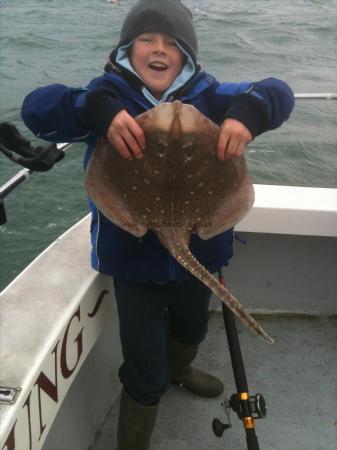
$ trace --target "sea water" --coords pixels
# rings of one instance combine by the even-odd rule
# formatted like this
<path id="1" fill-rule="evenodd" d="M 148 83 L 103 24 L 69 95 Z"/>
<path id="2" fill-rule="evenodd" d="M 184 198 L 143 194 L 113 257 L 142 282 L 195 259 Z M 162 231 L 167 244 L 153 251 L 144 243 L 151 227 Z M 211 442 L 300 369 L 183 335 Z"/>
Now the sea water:
<path id="1" fill-rule="evenodd" d="M 309 92 L 337 92 L 337 15 L 336 0 L 205 0 L 184 0 L 194 13 L 194 21 L 199 40 L 199 64 L 222 81 L 255 81 L 271 76 L 285 80 L 296 93 Z M 20 108 L 25 95 L 39 86 L 55 83 L 60 83 L 75 87 L 84 86 L 93 78 L 100 75 L 109 52 L 117 42 L 122 21 L 135 0 L 120 0 L 117 4 L 99 0 L 0 0 L 0 120 L 13 122 L 26 137 L 40 143 L 23 125 L 20 115 Z M 43 249 L 70 226 L 87 213 L 86 197 L 83 186 L 82 158 L 85 149 L 83 145 L 74 145 L 68 151 L 65 159 L 48 173 L 36 173 L 22 186 L 9 195 L 5 202 L 8 220 L 0 229 L 0 291 Z M 247 149 L 247 160 L 254 182 L 259 183 L 325 187 L 337 187 L 337 101 L 320 101 L 298 100 L 291 118 L 279 129 L 264 134 L 252 142 Z M 0 154 L 0 186 L 20 169 Z"/>

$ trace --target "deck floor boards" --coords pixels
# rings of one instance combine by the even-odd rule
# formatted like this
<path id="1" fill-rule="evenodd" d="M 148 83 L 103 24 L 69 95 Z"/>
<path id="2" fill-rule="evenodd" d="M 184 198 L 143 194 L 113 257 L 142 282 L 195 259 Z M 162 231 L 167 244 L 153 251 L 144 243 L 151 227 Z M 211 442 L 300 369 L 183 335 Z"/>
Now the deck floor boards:
<path id="1" fill-rule="evenodd" d="M 279 317 L 260 318 L 262 324 L 275 340 L 275 344 L 271 346 L 254 337 L 246 330 L 238 327 L 251 395 L 260 392 L 265 396 L 268 407 L 267 418 L 256 422 L 256 430 L 261 450 L 337 450 L 337 319 L 324 317 L 309 318 Z M 171 386 L 162 401 L 153 437 L 151 450 L 218 450 L 222 449 L 239 450 L 246 450 L 245 432 L 238 418 L 232 412 L 231 419 L 233 427 L 224 433 L 222 438 L 215 437 L 211 428 L 212 418 L 217 417 L 224 421 L 225 417 L 220 398 L 212 399 L 199 398 L 176 386 Z M 221 313 L 211 313 L 208 336 L 201 347 L 195 366 L 205 368 L 222 379 L 225 385 L 225 396 L 229 396 L 235 392 L 234 383 L 227 346 L 226 336 Z M 116 448 L 115 436 L 118 411 L 118 402 L 111 409 L 93 441 L 90 450 L 110 450 Z"/>

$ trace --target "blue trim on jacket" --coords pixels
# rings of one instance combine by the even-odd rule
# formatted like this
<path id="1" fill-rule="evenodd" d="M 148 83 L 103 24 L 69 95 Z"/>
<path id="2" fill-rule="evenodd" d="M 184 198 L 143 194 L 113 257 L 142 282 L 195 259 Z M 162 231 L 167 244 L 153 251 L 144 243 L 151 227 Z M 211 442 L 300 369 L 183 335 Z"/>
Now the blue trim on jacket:
<path id="1" fill-rule="evenodd" d="M 97 134 L 86 127 L 82 115 L 87 93 L 100 88 L 108 88 L 111 93 L 133 117 L 153 107 L 140 91 L 133 87 L 120 75 L 114 72 L 109 72 L 91 81 L 86 88 L 71 88 L 58 84 L 38 88 L 25 98 L 22 108 L 22 117 L 27 126 L 40 138 L 53 142 L 85 142 L 89 145 L 83 162 L 86 167 L 98 138 Z M 91 259 L 93 268 L 103 273 L 140 281 L 153 281 L 182 280 L 191 276 L 168 252 L 160 243 L 154 233 L 150 231 L 140 239 L 119 228 L 106 219 L 89 200 L 92 216 L 91 231 L 92 253 Z M 294 97 L 290 88 L 282 81 L 271 78 L 257 82 L 229 83 L 219 83 L 210 75 L 204 72 L 199 72 L 194 76 L 187 89 L 178 97 L 182 102 L 191 104 L 216 123 L 220 125 L 229 113 L 236 98 L 243 94 L 254 97 L 254 101 L 261 105 L 266 112 L 267 122 L 264 130 L 273 129 L 281 125 L 289 116 L 294 106 Z M 233 254 L 233 228 L 211 239 L 204 241 L 194 234 L 191 239 L 190 250 L 209 271 L 214 272 L 226 265 Z M 173 95 L 167 100 L 172 101 L 176 97 Z"/>

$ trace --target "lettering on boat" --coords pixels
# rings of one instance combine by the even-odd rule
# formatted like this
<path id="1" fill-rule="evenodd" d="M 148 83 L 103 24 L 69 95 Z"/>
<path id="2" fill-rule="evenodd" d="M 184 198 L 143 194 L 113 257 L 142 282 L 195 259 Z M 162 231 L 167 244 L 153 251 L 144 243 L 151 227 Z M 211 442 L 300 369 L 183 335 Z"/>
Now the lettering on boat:
<path id="1" fill-rule="evenodd" d="M 9 432 L 2 443 L 1 450 L 35 450 L 41 448 L 47 434 L 67 392 L 77 373 L 97 338 L 102 327 L 97 326 L 97 321 L 103 322 L 105 314 L 98 314 L 99 310 L 104 309 L 103 305 L 109 302 L 102 302 L 109 293 L 105 288 L 95 297 L 90 296 L 84 297 L 76 310 L 68 320 L 59 337 L 51 350 L 43 360 L 40 371 L 33 382 L 28 393 L 23 389 L 17 401 L 17 405 L 10 406 L 9 408 L 18 407 Z"/>

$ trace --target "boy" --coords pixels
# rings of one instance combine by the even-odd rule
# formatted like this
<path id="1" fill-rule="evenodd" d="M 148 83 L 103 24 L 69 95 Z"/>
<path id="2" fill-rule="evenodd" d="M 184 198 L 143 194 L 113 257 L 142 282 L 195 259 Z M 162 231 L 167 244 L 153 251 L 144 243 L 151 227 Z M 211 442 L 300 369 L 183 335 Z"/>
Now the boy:
<path id="1" fill-rule="evenodd" d="M 84 89 L 74 89 L 61 85 L 52 85 L 34 90 L 24 101 L 22 113 L 26 125 L 41 138 L 56 142 L 71 142 L 82 141 L 88 144 L 85 160 L 85 167 L 100 136 L 105 136 L 124 159 L 147 157 L 144 133 L 133 118 L 163 101 L 179 100 L 193 105 L 221 127 L 217 150 L 219 160 L 223 161 L 235 155 L 242 155 L 247 144 L 262 132 L 278 127 L 288 118 L 294 105 L 294 97 L 289 87 L 280 80 L 268 79 L 253 83 L 218 83 L 213 77 L 201 70 L 197 63 L 197 40 L 190 11 L 178 0 L 140 0 L 130 11 L 123 24 L 119 44 L 111 53 L 103 76 L 95 79 Z M 111 224 L 90 201 L 92 213 L 92 265 L 94 269 L 113 276 L 120 323 L 120 333 L 124 362 L 120 370 L 120 378 L 123 384 L 118 427 L 118 450 L 148 450 L 161 396 L 167 388 L 170 379 L 199 395 L 218 396 L 223 390 L 222 382 L 214 377 L 191 367 L 200 343 L 206 336 L 210 290 L 181 267 L 160 244 L 151 230 L 141 240 Z M 192 235 L 190 249 L 210 272 L 215 272 L 226 264 L 232 255 L 233 229 L 206 241 Z"/>

